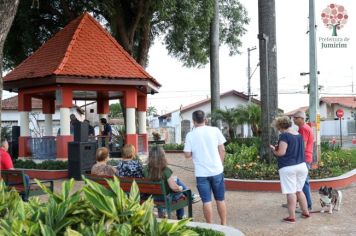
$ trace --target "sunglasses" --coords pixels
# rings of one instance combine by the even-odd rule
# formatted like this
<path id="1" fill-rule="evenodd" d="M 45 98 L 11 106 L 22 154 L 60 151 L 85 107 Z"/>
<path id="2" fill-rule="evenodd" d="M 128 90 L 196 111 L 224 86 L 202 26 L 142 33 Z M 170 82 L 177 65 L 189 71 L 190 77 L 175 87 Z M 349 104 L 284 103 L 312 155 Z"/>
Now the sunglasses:
<path id="1" fill-rule="evenodd" d="M 297 118 L 305 119 L 302 117 L 293 117 L 293 119 L 299 119 Z"/>

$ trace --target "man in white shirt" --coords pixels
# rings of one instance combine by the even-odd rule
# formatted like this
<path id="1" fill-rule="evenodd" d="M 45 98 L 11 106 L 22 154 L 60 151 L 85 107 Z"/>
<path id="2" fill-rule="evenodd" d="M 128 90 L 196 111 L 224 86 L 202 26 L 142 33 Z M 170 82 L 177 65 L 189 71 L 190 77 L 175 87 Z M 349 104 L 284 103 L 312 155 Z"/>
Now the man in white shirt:
<path id="1" fill-rule="evenodd" d="M 211 193 L 213 193 L 222 225 L 226 225 L 226 218 L 225 191 L 224 181 L 223 166 L 225 151 L 224 144 L 226 140 L 218 128 L 205 125 L 205 115 L 203 111 L 199 110 L 193 112 L 192 119 L 193 117 L 194 126 L 193 130 L 187 134 L 184 147 L 184 153 L 186 158 L 192 158 L 194 163 L 196 180 L 197 182 L 197 188 L 203 203 L 203 212 L 207 223 L 212 223 L 213 214 Z"/>

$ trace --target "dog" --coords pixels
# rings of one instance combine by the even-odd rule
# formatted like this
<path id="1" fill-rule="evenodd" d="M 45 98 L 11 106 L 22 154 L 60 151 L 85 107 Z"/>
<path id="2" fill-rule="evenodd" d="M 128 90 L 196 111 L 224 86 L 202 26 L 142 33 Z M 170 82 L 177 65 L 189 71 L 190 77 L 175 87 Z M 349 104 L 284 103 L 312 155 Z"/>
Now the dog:
<path id="1" fill-rule="evenodd" d="M 326 186 L 322 186 L 319 190 L 320 200 L 321 206 L 322 208 L 320 212 L 323 213 L 324 213 L 324 207 L 328 207 L 328 213 L 331 214 L 334 209 L 338 211 L 340 211 L 340 208 L 342 200 L 342 192 L 339 190 L 332 189 L 330 186 L 329 188 Z"/>

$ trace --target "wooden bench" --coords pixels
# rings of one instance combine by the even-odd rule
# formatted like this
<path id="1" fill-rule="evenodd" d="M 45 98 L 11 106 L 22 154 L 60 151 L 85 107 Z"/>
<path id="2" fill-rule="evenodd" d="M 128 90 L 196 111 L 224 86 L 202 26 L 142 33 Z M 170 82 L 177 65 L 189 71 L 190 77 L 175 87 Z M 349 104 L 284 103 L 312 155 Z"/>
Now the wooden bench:
<path id="1" fill-rule="evenodd" d="M 173 195 L 168 192 L 165 185 L 163 180 L 155 181 L 150 179 L 142 178 L 124 178 L 120 177 L 119 179 L 121 188 L 124 192 L 129 193 L 131 189 L 132 182 L 136 180 L 140 193 L 153 197 L 153 199 L 158 198 L 163 200 L 154 200 L 155 207 L 158 209 L 166 209 L 167 214 L 169 219 L 171 216 L 171 212 L 179 209 L 188 206 L 188 217 L 192 218 L 192 197 L 191 190 L 185 190 L 181 192 L 184 193 L 184 197 L 181 198 L 176 201 L 172 199 Z M 89 179 L 104 186 L 104 187 L 109 188 L 109 186 L 105 180 L 114 178 L 111 176 L 100 176 L 92 174 L 85 174 L 84 176 Z"/>
<path id="2" fill-rule="evenodd" d="M 15 188 L 18 192 L 24 195 L 27 200 L 30 196 L 42 195 L 40 194 L 45 194 L 45 192 L 38 186 L 36 182 L 29 181 L 29 187 L 27 184 L 24 170 L 1 170 L 1 177 L 7 186 Z M 39 181 L 42 183 L 52 191 L 53 191 L 53 180 L 48 180 L 44 181 Z"/>

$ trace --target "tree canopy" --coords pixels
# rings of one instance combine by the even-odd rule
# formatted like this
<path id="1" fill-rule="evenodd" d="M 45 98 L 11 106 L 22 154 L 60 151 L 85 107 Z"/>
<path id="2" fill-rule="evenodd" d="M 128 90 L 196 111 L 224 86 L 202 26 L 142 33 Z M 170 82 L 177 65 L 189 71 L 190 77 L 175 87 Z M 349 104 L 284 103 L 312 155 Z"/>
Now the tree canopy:
<path id="1" fill-rule="evenodd" d="M 31 8 L 32 1 L 20 1 L 19 9 L 5 44 L 4 53 L 5 68 L 9 69 L 17 65 L 26 58 L 40 46 L 69 22 L 85 11 L 91 12 L 99 21 L 103 23 L 116 39 L 141 65 L 146 66 L 148 61 L 148 50 L 156 38 L 160 36 L 166 47 L 169 54 L 179 59 L 186 67 L 198 67 L 209 63 L 209 27 L 213 14 L 213 0 L 84 0 L 80 1 L 70 0 L 53 0 L 49 1 L 39 0 L 39 7 Z M 249 21 L 246 10 L 238 0 L 220 0 L 220 43 L 228 45 L 231 55 L 239 53 L 238 49 L 241 45 L 240 37 L 247 31 L 244 27 Z"/>

